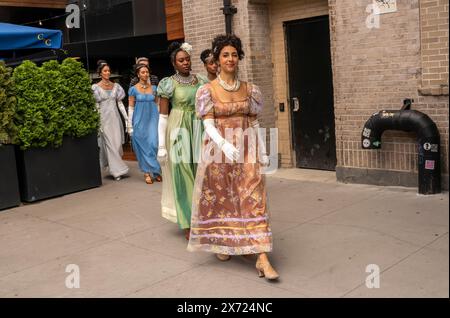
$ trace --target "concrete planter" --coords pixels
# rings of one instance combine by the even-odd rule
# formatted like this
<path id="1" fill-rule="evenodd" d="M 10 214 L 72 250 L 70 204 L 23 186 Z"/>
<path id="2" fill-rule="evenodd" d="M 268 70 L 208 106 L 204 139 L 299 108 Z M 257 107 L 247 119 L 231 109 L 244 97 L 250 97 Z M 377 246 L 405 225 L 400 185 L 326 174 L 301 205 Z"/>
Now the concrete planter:
<path id="1" fill-rule="evenodd" d="M 16 165 L 16 160 L 15 155 L 14 146 L 10 145 L 0 145 L 0 188 L 0 210 L 9 208 L 17 206 L 20 204 L 20 198 L 18 180 Z"/>
<path id="2" fill-rule="evenodd" d="M 26 202 L 31 202 L 97 187 L 102 184 L 99 162 L 99 152 L 96 133 L 82 138 L 74 138 L 64 137 L 63 145 L 59 148 L 39 148 L 24 150 L 17 150 L 17 163 L 18 167 L 21 199 Z"/>

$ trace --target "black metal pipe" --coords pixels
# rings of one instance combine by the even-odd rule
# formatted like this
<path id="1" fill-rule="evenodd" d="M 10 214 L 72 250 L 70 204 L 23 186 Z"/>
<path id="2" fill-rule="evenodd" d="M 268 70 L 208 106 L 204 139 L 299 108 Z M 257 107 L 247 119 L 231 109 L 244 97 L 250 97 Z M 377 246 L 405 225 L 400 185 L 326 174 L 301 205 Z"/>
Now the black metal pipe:
<path id="1" fill-rule="evenodd" d="M 233 15 L 237 13 L 237 8 L 232 5 L 231 0 L 223 0 L 223 3 L 224 7 L 220 9 L 222 10 L 224 15 L 225 15 L 225 20 L 226 34 L 232 34 L 232 19 Z"/>
<path id="2" fill-rule="evenodd" d="M 381 137 L 384 131 L 389 130 L 399 130 L 409 132 L 414 132 L 417 134 L 418 148 L 419 194 L 433 194 L 441 192 L 440 148 L 440 136 L 436 125 L 429 116 L 416 110 L 403 109 L 401 110 L 384 110 L 373 114 L 365 124 L 362 133 L 361 140 L 363 149 L 381 149 Z"/>
<path id="3" fill-rule="evenodd" d="M 83 0 L 82 3 L 83 20 L 84 30 L 85 51 L 86 59 L 86 63 L 87 71 L 90 72 L 89 57 L 88 45 L 87 30 L 86 13 L 87 7 L 86 0 Z"/>

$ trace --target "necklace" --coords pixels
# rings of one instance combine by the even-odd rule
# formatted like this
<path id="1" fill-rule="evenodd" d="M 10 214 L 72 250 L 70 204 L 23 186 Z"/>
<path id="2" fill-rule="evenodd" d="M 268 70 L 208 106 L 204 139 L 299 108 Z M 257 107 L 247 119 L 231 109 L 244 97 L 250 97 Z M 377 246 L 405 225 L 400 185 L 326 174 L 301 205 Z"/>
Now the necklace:
<path id="1" fill-rule="evenodd" d="M 103 86 L 108 87 L 110 87 L 114 84 L 112 82 L 108 81 L 101 80 L 103 81 L 101 81 L 103 85 Z"/>
<path id="2" fill-rule="evenodd" d="M 189 76 L 182 76 L 178 73 L 177 73 L 173 75 L 173 77 L 178 83 L 186 85 L 193 85 L 196 81 L 196 77 L 192 74 L 187 75 Z"/>
<path id="3" fill-rule="evenodd" d="M 217 77 L 219 85 L 225 90 L 231 92 L 235 92 L 239 90 L 241 84 L 239 79 L 237 78 L 235 78 L 235 83 L 232 85 L 227 84 L 220 76 L 220 73 Z"/>
<path id="4" fill-rule="evenodd" d="M 148 86 L 145 84 L 139 83 L 141 87 L 145 90 Z"/>

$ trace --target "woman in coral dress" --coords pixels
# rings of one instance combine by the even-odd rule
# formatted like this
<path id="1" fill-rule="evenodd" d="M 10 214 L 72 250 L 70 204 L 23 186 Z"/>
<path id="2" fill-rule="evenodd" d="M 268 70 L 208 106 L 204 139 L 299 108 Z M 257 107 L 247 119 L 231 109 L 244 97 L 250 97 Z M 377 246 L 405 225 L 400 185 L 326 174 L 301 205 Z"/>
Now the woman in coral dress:
<path id="1" fill-rule="evenodd" d="M 197 115 L 202 118 L 207 136 L 202 148 L 202 157 L 198 167 L 194 189 L 190 239 L 187 250 L 194 251 L 199 250 L 215 253 L 220 260 L 225 261 L 233 255 L 257 255 L 256 267 L 260 277 L 264 276 L 268 279 L 278 279 L 278 274 L 270 264 L 266 253 L 272 251 L 272 236 L 266 202 L 265 182 L 261 169 L 269 163 L 264 144 L 259 133 L 257 116 L 262 108 L 262 96 L 258 87 L 250 83 L 240 82 L 237 76 L 238 61 L 244 56 L 240 39 L 233 35 L 223 35 L 215 38 L 213 42 L 213 54 L 220 67 L 220 72 L 217 78 L 210 83 L 204 85 L 197 91 L 196 100 Z"/>

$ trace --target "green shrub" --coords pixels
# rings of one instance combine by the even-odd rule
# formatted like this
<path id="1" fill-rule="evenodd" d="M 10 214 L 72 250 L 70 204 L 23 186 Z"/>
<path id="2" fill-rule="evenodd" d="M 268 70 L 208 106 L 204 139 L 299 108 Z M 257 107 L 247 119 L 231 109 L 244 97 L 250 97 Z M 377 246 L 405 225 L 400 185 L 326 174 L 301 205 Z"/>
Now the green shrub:
<path id="1" fill-rule="evenodd" d="M 19 131 L 18 136 L 20 146 L 23 150 L 33 147 L 58 147 L 62 145 L 64 135 L 76 137 L 82 137 L 98 130 L 99 124 L 99 115 L 95 108 L 95 104 L 91 90 L 88 75 L 79 62 L 69 58 L 60 65 L 57 61 L 47 61 L 40 67 L 29 61 L 25 61 L 14 70 L 14 76 L 18 102 L 15 120 Z"/>
<path id="2" fill-rule="evenodd" d="M 65 90 L 64 94 L 65 116 L 64 127 L 65 135 L 75 137 L 81 137 L 98 130 L 100 123 L 100 116 L 95 106 L 95 101 L 92 93 L 90 79 L 88 74 L 83 68 L 81 63 L 73 59 L 69 58 L 64 60 L 60 68 L 63 81 L 62 85 Z"/>
<path id="3" fill-rule="evenodd" d="M 15 88 L 14 83 L 12 77 L 12 69 L 6 67 L 3 61 L 0 61 L 0 144 L 15 144 L 17 141 L 17 128 L 13 120 L 15 115 L 17 102 L 15 94 Z"/>

